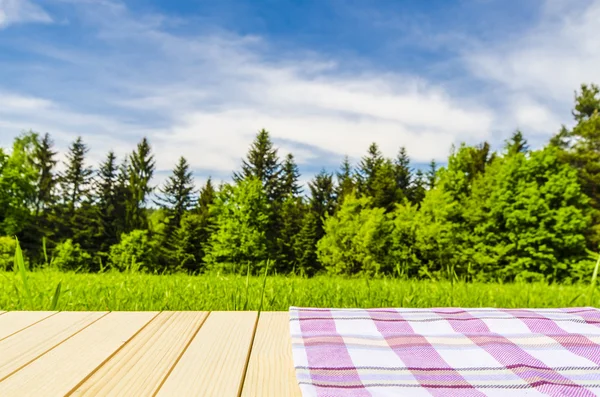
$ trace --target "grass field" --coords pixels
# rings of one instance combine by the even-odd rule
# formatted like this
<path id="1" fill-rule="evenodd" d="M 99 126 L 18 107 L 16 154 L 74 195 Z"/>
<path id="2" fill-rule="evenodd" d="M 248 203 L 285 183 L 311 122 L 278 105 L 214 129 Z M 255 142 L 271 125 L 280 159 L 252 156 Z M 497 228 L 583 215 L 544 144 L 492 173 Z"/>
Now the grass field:
<path id="1" fill-rule="evenodd" d="M 47 270 L 27 273 L 24 281 L 23 274 L 12 272 L 0 273 L 0 310 L 119 310 L 123 311 L 142 310 L 260 310 L 262 300 L 262 311 L 286 310 L 291 306 L 334 307 L 500 307 L 508 308 L 537 307 L 599 306 L 600 302 L 600 291 L 592 295 L 591 285 L 499 284 L 458 283 L 391 279 L 373 280 L 320 277 L 310 279 L 278 276 L 264 278 L 258 277 L 204 275 L 198 276 L 176 275 L 156 275 L 109 272 L 101 274 L 62 273 L 56 271 Z M 60 294 L 55 293 L 60 281 Z"/>

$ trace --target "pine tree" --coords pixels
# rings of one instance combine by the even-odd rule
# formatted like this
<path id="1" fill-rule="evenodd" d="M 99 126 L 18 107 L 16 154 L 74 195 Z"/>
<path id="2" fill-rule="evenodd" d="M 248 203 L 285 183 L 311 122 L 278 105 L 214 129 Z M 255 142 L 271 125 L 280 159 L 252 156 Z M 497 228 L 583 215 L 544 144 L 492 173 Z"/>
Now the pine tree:
<path id="1" fill-rule="evenodd" d="M 201 189 L 197 205 L 197 212 L 200 214 L 208 214 L 209 212 L 210 205 L 213 204 L 216 196 L 216 192 L 213 186 L 211 177 L 209 177 L 205 185 Z"/>
<path id="2" fill-rule="evenodd" d="M 144 137 L 141 142 L 137 145 L 137 150 L 130 155 L 130 162 L 128 171 L 129 177 L 129 193 L 127 209 L 128 216 L 127 225 L 127 230 L 140 229 L 145 229 L 147 226 L 147 219 L 145 211 L 145 205 L 147 197 L 154 189 L 150 184 L 155 168 L 155 164 L 154 157 L 151 153 L 151 148 L 147 138 Z"/>
<path id="3" fill-rule="evenodd" d="M 180 229 L 182 217 L 195 205 L 197 199 L 193 194 L 194 188 L 193 181 L 193 177 L 186 159 L 181 156 L 171 176 L 169 176 L 163 187 L 159 190 L 160 194 L 155 202 L 164 212 L 166 216 L 166 223 L 163 230 L 160 260 L 162 263 L 163 267 L 173 269 L 181 264 L 181 258 L 178 258 L 178 247 L 177 230 Z M 193 221 L 186 225 L 188 229 L 190 228 L 194 229 L 197 222 Z"/>
<path id="4" fill-rule="evenodd" d="M 234 173 L 234 180 L 239 183 L 242 179 L 255 178 L 260 180 L 270 202 L 276 201 L 281 198 L 280 178 L 282 173 L 282 169 L 276 148 L 274 148 L 269 133 L 263 129 L 257 135 L 251 146 L 246 158 L 242 162 L 242 173 Z"/>
<path id="5" fill-rule="evenodd" d="M 326 216 L 331 216 L 334 212 L 336 200 L 332 175 L 323 170 L 308 184 L 311 194 L 308 206 L 308 211 L 306 211 L 302 221 L 302 226 L 299 231 L 293 248 L 298 269 L 302 272 L 309 275 L 315 274 L 322 267 L 317 259 L 316 248 L 316 244 L 324 236 L 323 223 Z"/>
<path id="6" fill-rule="evenodd" d="M 390 212 L 394 210 L 396 203 L 399 203 L 405 195 L 403 191 L 398 188 L 394 164 L 387 158 L 380 167 L 375 176 L 372 186 L 372 200 L 369 202 L 376 208 L 383 208 L 386 212 Z"/>
<path id="7" fill-rule="evenodd" d="M 160 195 L 156 203 L 164 209 L 169 219 L 169 224 L 172 231 L 178 226 L 184 213 L 192 208 L 196 204 L 196 199 L 193 194 L 194 188 L 192 172 L 190 170 L 188 162 L 184 157 L 181 156 L 171 176 L 169 176 L 165 184 L 160 190 Z"/>
<path id="8" fill-rule="evenodd" d="M 335 190 L 332 175 L 323 169 L 308 185 L 311 193 L 311 197 L 309 203 L 310 210 L 316 213 L 319 218 L 324 218 L 326 214 L 331 215 L 333 214 L 335 206 Z"/>
<path id="9" fill-rule="evenodd" d="M 119 223 L 120 223 L 118 211 L 119 207 L 118 196 L 118 168 L 116 162 L 116 157 L 113 151 L 109 151 L 105 161 L 101 163 L 97 173 L 96 188 L 96 193 L 98 213 L 102 234 L 98 248 L 101 252 L 108 253 L 111 246 L 118 243 L 120 235 Z"/>
<path id="10" fill-rule="evenodd" d="M 284 198 L 290 195 L 295 197 L 300 195 L 302 193 L 302 189 L 299 185 L 298 182 L 300 175 L 298 168 L 295 162 L 293 154 L 289 153 L 286 157 L 282 169 L 282 180 L 281 193 Z"/>
<path id="11" fill-rule="evenodd" d="M 529 149 L 527 142 L 524 137 L 521 131 L 517 130 L 505 143 L 505 150 L 508 155 L 513 155 L 517 153 L 526 153 Z"/>
<path id="12" fill-rule="evenodd" d="M 596 113 L 600 111 L 600 88 L 595 84 L 588 85 L 586 84 L 582 84 L 580 93 L 575 92 L 575 107 L 572 113 L 576 121 L 581 122 L 589 119 Z"/>
<path id="13" fill-rule="evenodd" d="M 384 159 L 376 143 L 372 143 L 369 148 L 368 153 L 365 157 L 363 157 L 359 165 L 357 174 L 356 176 L 358 188 L 360 194 L 367 195 L 372 197 L 373 193 L 373 183 L 378 171 L 384 163 Z"/>
<path id="14" fill-rule="evenodd" d="M 65 164 L 66 169 L 64 173 L 60 175 L 60 182 L 64 203 L 67 208 L 67 214 L 72 217 L 75 213 L 76 208 L 87 198 L 90 192 L 91 180 L 93 172 L 91 167 L 85 165 L 85 157 L 89 150 L 80 136 L 70 145 Z"/>
<path id="15" fill-rule="evenodd" d="M 417 170 L 416 175 L 410 187 L 410 201 L 414 204 L 420 204 L 423 200 L 425 196 L 426 192 L 426 183 L 425 176 L 422 170 Z"/>
<path id="16" fill-rule="evenodd" d="M 394 165 L 395 166 L 394 171 L 397 187 L 402 193 L 403 197 L 408 197 L 411 184 L 412 175 L 412 171 L 410 167 L 410 159 L 406 151 L 405 147 L 401 147 L 397 157 L 395 160 Z"/>
<path id="17" fill-rule="evenodd" d="M 115 220 L 114 227 L 117 238 L 120 238 L 123 233 L 131 232 L 134 229 L 129 229 L 128 220 L 128 204 L 132 201 L 130 198 L 131 194 L 131 190 L 129 187 L 129 165 L 128 160 L 126 157 L 119 167 L 116 179 L 114 197 L 115 195 Z"/>
<path id="18" fill-rule="evenodd" d="M 353 172 L 348 156 L 345 156 L 339 171 L 336 173 L 337 181 L 336 193 L 337 201 L 337 207 L 341 206 L 345 197 L 350 194 L 354 191 L 356 185 L 354 180 L 352 176 Z"/>
<path id="19" fill-rule="evenodd" d="M 37 189 L 35 201 L 35 216 L 36 218 L 53 204 L 55 200 L 54 191 L 57 180 L 54 174 L 54 168 L 58 162 L 55 158 L 57 152 L 53 150 L 54 144 L 47 132 L 41 141 L 37 141 L 34 156 L 34 164 L 38 174 Z"/>
<path id="20" fill-rule="evenodd" d="M 60 177 L 61 192 L 63 196 L 63 208 L 59 210 L 59 217 L 62 221 L 63 232 L 58 236 L 61 243 L 64 239 L 71 239 L 75 244 L 79 244 L 83 250 L 96 250 L 96 244 L 100 235 L 100 228 L 98 222 L 97 208 L 92 205 L 92 185 L 93 169 L 85 164 L 85 158 L 89 150 L 80 136 L 70 146 L 65 165 L 66 170 Z"/>
<path id="21" fill-rule="evenodd" d="M 429 164 L 429 168 L 426 173 L 427 185 L 427 186 L 429 190 L 434 189 L 437 173 L 437 165 L 433 158 Z"/>
<path id="22" fill-rule="evenodd" d="M 297 197 L 289 194 L 284 200 L 281 206 L 281 221 L 277 238 L 276 251 L 276 268 L 279 273 L 288 273 L 294 270 L 297 263 L 296 252 L 294 249 L 297 237 L 302 227 L 303 215 L 305 211 L 305 204 L 301 197 Z"/>

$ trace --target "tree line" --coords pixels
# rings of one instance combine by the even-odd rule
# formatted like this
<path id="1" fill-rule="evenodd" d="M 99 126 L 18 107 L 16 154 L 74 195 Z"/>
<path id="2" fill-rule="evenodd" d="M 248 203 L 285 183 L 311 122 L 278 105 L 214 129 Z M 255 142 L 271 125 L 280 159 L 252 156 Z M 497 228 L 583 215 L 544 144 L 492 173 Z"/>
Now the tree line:
<path id="1" fill-rule="evenodd" d="M 374 142 L 357 165 L 345 158 L 336 173 L 321 171 L 309 182 L 307 192 L 299 185 L 300 172 L 291 153 L 281 159 L 267 131 L 259 131 L 231 182 L 215 186 L 210 177 L 198 192 L 195 187 L 189 163 L 182 156 L 164 184 L 154 186 L 155 159 L 150 142 L 144 137 L 124 159 L 118 159 L 112 150 L 95 170 L 85 159 L 89 149 L 80 136 L 69 147 L 62 172 L 57 172 L 57 153 L 50 135 L 28 131 L 16 137 L 11 148 L 0 149 L 0 236 L 0 269 L 12 267 L 11 255 L 17 236 L 31 265 L 94 272 L 109 268 L 163 273 L 184 272 L 260 273 L 269 262 L 271 271 L 280 274 L 326 274 L 491 280 L 540 280 L 569 282 L 588 278 L 593 270 L 591 255 L 600 245 L 600 91 L 597 85 L 583 85 L 575 95 L 574 128 L 562 127 L 544 147 L 532 151 L 520 130 L 514 133 L 501 150 L 493 151 L 488 143 L 453 147 L 444 168 L 431 161 L 426 171 L 414 169 L 404 147 L 393 160 L 384 156 Z"/>

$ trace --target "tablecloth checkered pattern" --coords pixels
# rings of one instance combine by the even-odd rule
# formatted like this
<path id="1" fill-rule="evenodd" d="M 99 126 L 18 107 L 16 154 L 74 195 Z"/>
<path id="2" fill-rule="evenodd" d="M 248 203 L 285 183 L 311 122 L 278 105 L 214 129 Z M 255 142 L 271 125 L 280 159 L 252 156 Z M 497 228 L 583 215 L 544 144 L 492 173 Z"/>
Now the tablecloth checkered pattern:
<path id="1" fill-rule="evenodd" d="M 466 309 L 454 308 L 414 309 L 324 309 L 291 307 L 289 312 L 293 357 L 297 379 L 304 397 L 377 396 L 600 396 L 600 311 L 592 307 L 555 309 L 513 309 L 509 310 L 488 308 Z"/>

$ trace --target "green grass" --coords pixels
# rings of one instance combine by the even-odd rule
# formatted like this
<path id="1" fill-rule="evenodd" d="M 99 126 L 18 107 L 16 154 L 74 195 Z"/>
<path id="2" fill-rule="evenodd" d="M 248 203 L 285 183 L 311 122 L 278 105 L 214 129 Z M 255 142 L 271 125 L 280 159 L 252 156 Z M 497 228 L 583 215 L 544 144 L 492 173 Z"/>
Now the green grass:
<path id="1" fill-rule="evenodd" d="M 306 278 L 277 276 L 261 277 L 204 275 L 199 276 L 131 274 L 112 272 L 99 274 L 66 273 L 50 270 L 27 272 L 25 280 L 22 272 L 0 272 L 0 310 L 119 310 L 123 311 L 142 310 L 286 310 L 291 306 L 332 307 L 502 307 L 506 308 L 537 307 L 599 306 L 600 294 L 591 295 L 590 284 L 571 285 L 519 284 L 488 284 L 389 279 L 375 280 L 348 279 L 329 277 Z M 24 290 L 24 279 L 27 286 Z"/>

